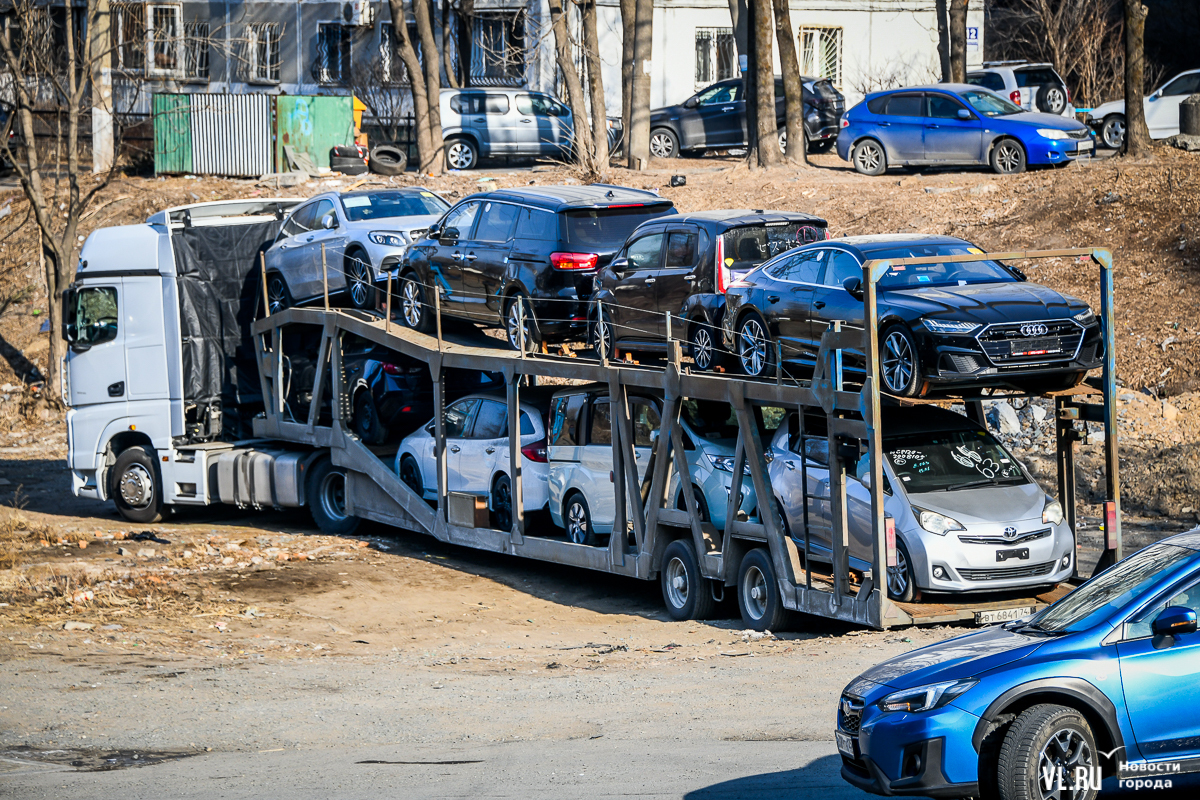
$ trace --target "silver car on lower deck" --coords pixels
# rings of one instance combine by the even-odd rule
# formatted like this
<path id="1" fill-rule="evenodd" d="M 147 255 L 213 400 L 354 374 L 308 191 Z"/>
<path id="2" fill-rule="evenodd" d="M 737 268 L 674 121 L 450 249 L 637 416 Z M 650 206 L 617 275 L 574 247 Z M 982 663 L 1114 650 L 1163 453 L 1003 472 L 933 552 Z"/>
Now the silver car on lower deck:
<path id="1" fill-rule="evenodd" d="M 897 566 L 888 569 L 889 596 L 902 600 L 912 600 L 917 591 L 951 593 L 993 591 L 1054 585 L 1072 576 L 1076 544 L 1058 501 L 1048 496 L 1022 466 L 987 430 L 961 415 L 933 406 L 883 409 L 882 422 L 886 514 L 894 519 L 897 536 Z M 805 417 L 805 436 L 800 435 L 799 416 L 792 413 L 773 438 L 769 471 L 791 536 L 803 550 L 806 500 L 802 472 L 807 472 L 809 559 L 830 562 L 832 554 L 828 441 L 822 417 Z M 871 569 L 872 526 L 868 455 L 862 454 L 846 482 L 850 568 L 863 571 Z"/>

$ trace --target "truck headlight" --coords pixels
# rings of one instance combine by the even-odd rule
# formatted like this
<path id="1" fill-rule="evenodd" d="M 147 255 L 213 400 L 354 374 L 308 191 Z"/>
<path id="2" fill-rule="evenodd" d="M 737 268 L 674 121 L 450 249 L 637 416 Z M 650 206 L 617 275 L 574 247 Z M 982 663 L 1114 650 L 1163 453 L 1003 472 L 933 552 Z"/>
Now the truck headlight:
<path id="1" fill-rule="evenodd" d="M 928 532 L 943 536 L 950 531 L 960 531 L 967 530 L 957 520 L 938 513 L 913 507 L 918 515 L 918 521 L 921 527 Z"/>
<path id="2" fill-rule="evenodd" d="M 405 247 L 407 243 L 401 234 L 386 232 L 372 232 L 368 234 L 369 240 L 376 244 L 394 247 Z"/>
<path id="3" fill-rule="evenodd" d="M 1042 523 L 1047 524 L 1056 525 L 1062 522 L 1064 518 L 1064 514 L 1060 502 L 1047 496 L 1042 516 Z"/>
<path id="4" fill-rule="evenodd" d="M 878 702 L 878 707 L 885 712 L 925 712 L 944 706 L 976 685 L 978 681 L 971 679 L 960 680 L 926 685 L 904 690 L 887 695 Z"/>
<path id="5" fill-rule="evenodd" d="M 1064 140 L 1070 138 L 1067 132 L 1065 131 L 1054 129 L 1037 129 L 1037 133 L 1042 137 L 1053 140 Z"/>

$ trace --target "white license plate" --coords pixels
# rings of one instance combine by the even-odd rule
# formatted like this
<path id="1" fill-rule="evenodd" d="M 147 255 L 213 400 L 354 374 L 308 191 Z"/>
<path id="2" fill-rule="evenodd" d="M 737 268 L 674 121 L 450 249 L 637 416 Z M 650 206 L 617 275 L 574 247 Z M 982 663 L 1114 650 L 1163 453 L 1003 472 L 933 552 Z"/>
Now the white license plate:
<path id="1" fill-rule="evenodd" d="M 1077 146 L 1077 152 L 1085 152 L 1093 150 L 1094 145 L 1093 141 L 1089 140 L 1085 140 L 1079 142 Z"/>
<path id="2" fill-rule="evenodd" d="M 1030 607 L 1020 607 L 1022 608 L 999 609 L 976 612 L 975 619 L 976 624 L 991 624 L 1012 621 L 1020 619 L 1033 613 L 1034 608 Z"/>
<path id="3" fill-rule="evenodd" d="M 835 731 L 835 736 L 839 752 L 850 758 L 857 758 L 854 743 L 854 738 L 848 734 L 839 731 Z"/>

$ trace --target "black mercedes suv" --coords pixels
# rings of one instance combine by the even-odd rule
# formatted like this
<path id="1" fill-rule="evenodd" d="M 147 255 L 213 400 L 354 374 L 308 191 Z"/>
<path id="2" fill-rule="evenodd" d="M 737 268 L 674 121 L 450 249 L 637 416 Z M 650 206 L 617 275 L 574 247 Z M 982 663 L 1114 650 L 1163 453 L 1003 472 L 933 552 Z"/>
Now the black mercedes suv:
<path id="1" fill-rule="evenodd" d="M 526 349 L 533 350 L 543 341 L 582 340 L 586 332 L 588 303 L 596 270 L 605 267 L 635 228 L 648 220 L 676 213 L 672 202 L 650 191 L 600 184 L 506 189 L 472 195 L 458 202 L 408 250 L 399 272 L 398 316 L 406 326 L 426 333 L 433 328 L 434 286 L 441 290 L 441 310 L 444 315 L 503 329 L 512 348 L 519 348 L 519 320 L 524 313 Z"/>
<path id="2" fill-rule="evenodd" d="M 709 369 L 723 360 L 724 348 L 719 345 L 726 288 L 768 259 L 799 246 L 828 238 L 826 220 L 802 213 L 743 209 L 706 211 L 651 220 L 637 227 L 615 258 L 596 272 L 590 315 L 591 331 L 589 339 L 599 351 L 613 355 L 613 349 L 643 352 L 665 352 L 667 345 L 667 313 L 671 313 L 671 337 L 689 343 L 689 353 L 698 369 Z"/>

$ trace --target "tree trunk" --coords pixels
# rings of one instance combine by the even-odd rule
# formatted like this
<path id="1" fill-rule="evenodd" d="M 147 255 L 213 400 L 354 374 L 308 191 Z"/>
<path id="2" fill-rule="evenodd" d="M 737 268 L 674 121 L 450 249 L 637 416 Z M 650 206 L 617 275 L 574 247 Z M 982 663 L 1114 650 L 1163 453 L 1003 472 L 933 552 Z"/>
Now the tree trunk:
<path id="1" fill-rule="evenodd" d="M 457 36 L 459 63 L 459 79 L 461 87 L 471 87 L 471 66 L 473 55 L 473 29 L 475 13 L 475 7 L 474 0 L 459 0 Z"/>
<path id="2" fill-rule="evenodd" d="M 631 169 L 642 170 L 647 168 L 650 156 L 649 140 L 650 134 L 651 75 L 650 74 L 653 42 L 653 0 L 635 0 L 635 24 L 633 61 L 632 92 L 630 112 L 630 127 L 627 140 L 628 165 Z"/>
<path id="3" fill-rule="evenodd" d="M 755 71 L 756 93 L 757 128 L 756 137 L 757 142 L 758 164 L 764 168 L 779 164 L 782 159 L 777 133 L 778 129 L 775 106 L 775 89 L 772 38 L 773 20 L 771 0 L 752 0 L 754 7 L 755 62 L 752 67 Z"/>
<path id="4" fill-rule="evenodd" d="M 1144 98 L 1144 34 L 1148 8 L 1139 0 L 1124 0 L 1125 36 L 1125 62 L 1124 85 L 1126 120 L 1124 155 L 1135 158 L 1148 158 L 1151 154 L 1151 144 L 1145 117 Z"/>
<path id="5" fill-rule="evenodd" d="M 594 153 L 591 130 L 587 122 L 586 104 L 580 78 L 571 54 L 571 44 L 563 0 L 549 0 L 548 4 L 554 36 L 557 65 L 562 73 L 567 92 L 568 105 L 572 108 L 574 126 L 573 135 L 573 151 L 576 162 L 583 166 L 587 165 Z"/>
<path id="6" fill-rule="evenodd" d="M 454 67 L 452 51 L 449 45 L 451 38 L 451 29 L 452 9 L 450 0 L 442 0 L 442 16 L 441 25 L 442 33 L 444 70 L 449 88 L 458 89 L 461 85 Z"/>
<path id="7" fill-rule="evenodd" d="M 441 174 L 444 161 L 440 143 L 435 144 L 431 131 L 429 101 L 421 65 L 408 31 L 406 10 L 404 0 L 389 0 L 393 23 L 392 28 L 398 52 L 408 74 L 414 109 L 414 123 L 418 154 L 418 168 L 421 173 Z"/>
<path id="8" fill-rule="evenodd" d="M 633 92 L 633 72 L 634 44 L 636 24 L 636 0 L 619 0 L 622 28 L 621 83 L 621 96 L 622 104 L 621 117 L 624 154 L 628 159 L 631 125 L 631 107 Z"/>
<path id="9" fill-rule="evenodd" d="M 776 37 L 780 52 L 780 60 L 785 94 L 787 149 L 783 158 L 794 164 L 807 163 L 807 142 L 804 125 L 803 88 L 801 80 L 799 64 L 790 16 L 788 0 L 773 0 Z"/>
<path id="10" fill-rule="evenodd" d="M 951 83 L 966 83 L 966 45 L 968 0 L 949 0 L 949 10 L 948 14 L 949 24 L 950 51 Z"/>
<path id="11" fill-rule="evenodd" d="M 597 6 L 595 0 L 584 0 L 582 11 L 583 42 L 587 68 L 592 118 L 592 135 L 596 168 L 602 171 L 607 169 L 609 160 L 607 113 L 603 81 L 597 20 Z"/>
<path id="12" fill-rule="evenodd" d="M 742 71 L 739 57 L 739 71 L 742 81 L 741 97 L 746 115 L 744 126 L 747 150 L 746 161 L 748 165 L 758 164 L 757 143 L 757 92 L 756 63 L 757 39 L 754 33 L 754 22 L 757 6 L 753 0 L 748 0 L 744 13 L 739 15 L 739 20 L 743 22 L 747 30 L 745 50 L 746 69 Z"/>
<path id="13" fill-rule="evenodd" d="M 937 18 L 938 40 L 938 50 L 941 73 L 941 82 L 950 82 L 952 78 L 950 55 L 950 38 L 949 34 L 947 0 L 935 0 L 935 13 Z"/>
<path id="14" fill-rule="evenodd" d="M 410 0 L 421 46 L 424 71 L 424 86 L 428 109 L 427 116 L 430 140 L 437 157 L 432 160 L 429 170 L 435 175 L 440 175 L 442 171 L 444 145 L 440 115 L 440 91 L 441 87 L 439 50 L 434 34 L 432 15 L 432 0 Z"/>

